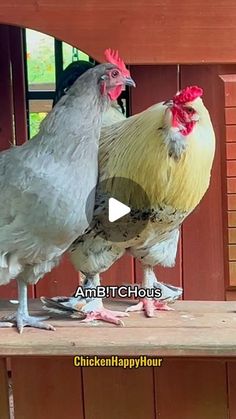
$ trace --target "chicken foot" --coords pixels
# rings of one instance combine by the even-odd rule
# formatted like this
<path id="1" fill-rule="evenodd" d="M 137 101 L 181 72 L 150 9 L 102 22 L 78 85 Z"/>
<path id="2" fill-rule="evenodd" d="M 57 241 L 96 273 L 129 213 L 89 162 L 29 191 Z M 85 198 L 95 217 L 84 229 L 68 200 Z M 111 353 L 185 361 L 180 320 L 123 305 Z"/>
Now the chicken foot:
<path id="1" fill-rule="evenodd" d="M 19 301 L 19 305 L 16 313 L 13 313 L 1 319 L 0 326 L 1 328 L 5 327 L 9 327 L 15 325 L 20 333 L 22 333 L 25 326 L 30 326 L 36 328 L 44 329 L 49 330 L 56 330 L 52 325 L 44 323 L 43 321 L 48 319 L 48 316 L 36 317 L 30 316 L 28 311 L 27 290 L 27 285 L 21 280 L 17 280 L 18 287 Z"/>
<path id="2" fill-rule="evenodd" d="M 155 288 L 159 288 L 161 291 L 161 295 L 159 299 L 155 298 L 151 298 L 145 297 L 138 303 L 127 308 L 126 312 L 144 311 L 147 317 L 151 317 L 155 316 L 155 311 L 171 311 L 174 309 L 168 306 L 167 302 L 172 302 L 178 298 L 182 295 L 182 288 L 176 287 L 158 282 L 154 272 L 152 266 L 147 265 L 143 265 L 143 278 L 142 287 L 148 289 Z"/>
<path id="3" fill-rule="evenodd" d="M 43 302 L 45 310 L 59 314 L 68 316 L 76 319 L 81 317 L 81 313 L 85 313 L 85 317 L 81 322 L 88 323 L 92 322 L 95 320 L 100 320 L 105 322 L 123 326 L 124 324 L 121 318 L 129 316 L 129 314 L 125 312 L 117 311 L 106 309 L 103 305 L 102 299 L 97 297 L 93 298 L 86 297 L 86 291 L 95 288 L 100 285 L 100 278 L 99 274 L 93 275 L 90 274 L 86 276 L 83 287 L 84 296 L 76 296 L 76 292 L 73 297 L 57 297 L 49 298 L 41 297 L 41 301 Z"/>

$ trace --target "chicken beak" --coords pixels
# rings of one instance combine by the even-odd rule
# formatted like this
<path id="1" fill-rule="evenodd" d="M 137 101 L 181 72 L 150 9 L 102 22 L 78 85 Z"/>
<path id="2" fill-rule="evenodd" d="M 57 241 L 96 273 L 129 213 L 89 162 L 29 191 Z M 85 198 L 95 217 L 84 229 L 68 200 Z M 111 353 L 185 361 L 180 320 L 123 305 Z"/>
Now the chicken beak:
<path id="1" fill-rule="evenodd" d="M 126 77 L 124 80 L 125 85 L 129 86 L 136 87 L 136 83 L 134 81 L 131 77 Z"/>

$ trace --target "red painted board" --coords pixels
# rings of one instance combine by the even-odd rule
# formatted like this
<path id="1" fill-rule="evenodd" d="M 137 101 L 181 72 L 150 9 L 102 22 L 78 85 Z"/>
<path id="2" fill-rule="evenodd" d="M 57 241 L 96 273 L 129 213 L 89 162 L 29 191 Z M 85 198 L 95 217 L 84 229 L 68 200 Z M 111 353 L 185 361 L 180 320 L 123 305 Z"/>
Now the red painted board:
<path id="1" fill-rule="evenodd" d="M 105 272 L 101 275 L 102 281 L 102 285 L 116 285 L 133 284 L 134 282 L 134 266 L 133 259 L 130 255 L 126 254 L 122 257 L 122 258 L 117 261 Z"/>
<path id="2" fill-rule="evenodd" d="M 154 65 L 156 66 L 144 65 L 138 65 L 132 66 L 130 70 L 135 81 L 137 85 L 135 89 L 131 89 L 131 104 L 132 114 L 137 113 L 156 103 L 167 100 L 173 96 L 178 89 L 178 68 L 176 65 L 162 66 Z"/>
<path id="3" fill-rule="evenodd" d="M 11 70 L 10 44 L 9 37 L 9 31 L 8 26 L 0 25 L 0 67 L 1 71 L 0 84 L 0 110 L 1 108 L 0 117 L 0 149 L 4 150 L 10 147 L 13 142 L 13 112 L 12 93 Z"/>
<path id="4" fill-rule="evenodd" d="M 184 0 L 180 2 L 169 0 L 150 0 L 146 3 L 142 0 L 118 1 L 102 0 L 70 1 L 66 3 L 62 0 L 1 0 L 0 7 L 0 22 L 26 27 L 48 33 L 73 45 L 78 47 L 98 59 L 103 59 L 103 50 L 109 46 L 119 50 L 125 60 L 130 63 L 162 64 L 169 63 L 213 63 L 222 62 L 226 63 L 235 62 L 236 38 L 236 30 L 235 26 L 236 12 L 234 0 L 217 0 L 217 6 L 215 0 Z"/>
<path id="5" fill-rule="evenodd" d="M 6 359 L 4 358 L 0 358 L 0 390 L 1 388 L 0 395 L 0 411 L 1 419 L 9 419 L 10 415 L 9 402 L 9 387 L 7 370 L 7 366 Z"/>
<path id="6" fill-rule="evenodd" d="M 225 361 L 186 359 L 164 359 L 161 367 L 155 368 L 154 372 L 155 376 L 156 414 L 156 418 L 165 419 L 228 419 L 226 367 Z"/>
<path id="7" fill-rule="evenodd" d="M 228 142 L 232 142 L 236 141 L 236 126 L 234 125 L 227 125 L 226 128 L 226 141 Z"/>
<path id="8" fill-rule="evenodd" d="M 236 158 L 236 143 L 234 142 L 230 143 L 227 143 L 226 146 L 226 156 L 228 160 L 235 160 Z"/>
<path id="9" fill-rule="evenodd" d="M 227 192 L 230 193 L 236 193 L 236 178 L 227 178 Z"/>
<path id="10" fill-rule="evenodd" d="M 63 257 L 59 266 L 55 268 L 36 284 L 35 289 L 35 294 L 36 298 L 43 296 L 53 297 L 56 296 L 64 296 L 62 295 L 68 296 L 73 294 L 79 284 L 79 274 L 73 267 L 67 255 Z"/>
<path id="11" fill-rule="evenodd" d="M 226 108 L 225 111 L 225 121 L 227 125 L 234 125 L 236 122 L 236 107 L 229 107 L 231 108 Z"/>
<path id="12" fill-rule="evenodd" d="M 46 357 L 42 358 L 36 357 L 16 357 L 12 359 L 12 382 L 13 390 L 15 419 L 48 419 L 63 419 L 67 418 L 74 419 L 84 419 L 83 408 L 81 370 L 79 367 L 74 367 L 72 357 L 61 358 L 53 357 Z"/>
<path id="13" fill-rule="evenodd" d="M 26 141 L 28 136 L 27 131 L 26 106 L 25 93 L 25 86 L 24 63 L 23 46 L 22 29 L 17 27 L 11 27 L 10 25 L 9 29 L 10 45 L 12 68 L 13 100 L 14 112 L 15 134 L 15 141 L 18 146 Z"/>
<path id="14" fill-rule="evenodd" d="M 153 385 L 153 369 L 146 367 L 134 369 L 125 369 L 118 367 L 112 368 L 106 367 L 98 368 L 84 367 L 83 372 L 84 398 L 85 412 L 85 419 L 124 419 L 128 418 L 143 419 L 155 419 Z"/>
<path id="15" fill-rule="evenodd" d="M 227 364 L 228 390 L 228 394 L 229 414 L 229 419 L 236 419 L 236 396 L 235 398 L 236 392 L 236 362 L 234 361 L 228 361 Z"/>

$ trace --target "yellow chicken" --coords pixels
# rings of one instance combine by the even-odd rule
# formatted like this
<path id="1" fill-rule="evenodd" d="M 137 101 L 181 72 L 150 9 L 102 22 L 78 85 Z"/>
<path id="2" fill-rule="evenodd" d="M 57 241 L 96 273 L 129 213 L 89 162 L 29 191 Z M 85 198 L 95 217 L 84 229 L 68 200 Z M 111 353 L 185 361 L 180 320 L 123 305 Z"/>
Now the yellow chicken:
<path id="1" fill-rule="evenodd" d="M 112 125 L 105 124 L 102 130 L 99 147 L 99 183 L 97 189 L 93 228 L 74 242 L 71 248 L 71 260 L 75 267 L 86 275 L 84 288 L 92 288 L 100 284 L 99 274 L 107 269 L 127 251 L 141 261 L 143 269 L 143 288 L 161 288 L 161 298 L 143 298 L 137 305 L 130 307 L 127 311 L 144 310 L 147 316 L 153 316 L 156 309 L 169 309 L 166 302 L 175 299 L 181 294 L 181 290 L 158 282 L 153 270 L 154 265 L 174 266 L 179 236 L 179 229 L 183 221 L 196 207 L 208 189 L 215 149 L 215 136 L 209 114 L 201 98 L 203 90 L 196 86 L 191 86 L 177 93 L 171 100 L 157 104 L 138 114 L 114 123 L 114 108 L 113 112 Z M 120 317 L 126 313 L 108 311 L 104 308 L 100 298 L 83 299 L 74 297 L 59 297 L 52 300 L 43 300 L 48 309 L 53 309 L 54 303 L 69 311 L 81 310 L 87 313 L 87 321 L 100 319 L 118 324 L 122 323 Z M 119 200 L 132 208 L 131 214 L 123 225 L 112 226 L 108 223 L 106 205 L 108 196 L 119 196 Z M 121 188 L 120 178 L 131 180 L 129 188 Z M 123 236 L 123 240 L 113 240 L 115 228 Z M 145 220 L 145 227 L 135 235 L 135 228 Z M 138 194 L 134 184 L 139 185 L 145 194 Z M 133 229 L 134 233 L 129 238 L 129 232 Z"/>

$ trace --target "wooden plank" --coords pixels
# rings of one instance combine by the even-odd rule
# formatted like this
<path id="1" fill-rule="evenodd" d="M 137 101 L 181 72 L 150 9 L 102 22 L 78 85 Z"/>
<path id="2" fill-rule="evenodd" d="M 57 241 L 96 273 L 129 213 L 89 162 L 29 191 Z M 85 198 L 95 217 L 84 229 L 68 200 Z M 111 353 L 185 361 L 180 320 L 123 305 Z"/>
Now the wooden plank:
<path id="1" fill-rule="evenodd" d="M 225 111 L 225 121 L 226 125 L 231 125 L 236 124 L 236 107 L 231 107 L 233 108 L 226 108 Z"/>
<path id="2" fill-rule="evenodd" d="M 236 260 L 236 245 L 230 245 L 228 246 L 229 252 L 229 260 Z"/>
<path id="3" fill-rule="evenodd" d="M 213 419 L 228 419 L 227 401 L 226 365 L 224 361 L 216 361 L 194 360 L 185 359 L 177 360 L 164 359 L 161 368 L 154 369 L 156 385 L 156 403 L 157 417 L 168 419 L 198 419 L 202 418 Z M 170 394 L 172 401 L 170 403 Z"/>
<path id="4" fill-rule="evenodd" d="M 236 194 L 228 194 L 227 197 L 228 206 L 228 210 L 236 210 Z"/>
<path id="5" fill-rule="evenodd" d="M 227 192 L 230 193 L 236 193 L 236 178 L 227 178 Z"/>
<path id="6" fill-rule="evenodd" d="M 153 372 L 152 368 L 127 369 L 102 367 L 104 368 L 83 368 L 84 397 L 85 411 L 85 415 L 86 419 L 93 419 L 97 418 L 108 419 L 118 419 L 128 417 L 127 414 L 136 419 L 141 419 L 146 418 L 151 419 L 155 419 L 153 385 Z M 97 384 L 102 382 L 102 386 Z"/>
<path id="7" fill-rule="evenodd" d="M 227 142 L 231 142 L 236 141 L 236 126 L 234 125 L 227 125 L 226 128 L 226 140 Z"/>
<path id="8" fill-rule="evenodd" d="M 210 186 L 206 194 L 197 208 L 187 219 L 183 224 L 183 269 L 184 291 L 184 298 L 189 299 L 224 299 L 224 277 L 225 275 L 223 239 L 223 220 L 226 215 L 226 208 L 221 209 L 224 204 L 222 197 L 223 182 L 222 177 L 222 168 L 224 137 L 224 133 L 222 129 L 224 126 L 224 98 L 222 90 L 222 82 L 219 76 L 224 71 L 228 72 L 234 69 L 217 66 L 204 66 L 181 66 L 180 70 L 181 78 L 181 87 L 188 85 L 198 85 L 202 87 L 204 91 L 203 100 L 210 113 L 216 134 L 216 152 L 213 167 Z M 212 203 L 214 203 L 214 211 L 212 211 Z M 230 161 L 229 164 L 234 163 Z"/>
<path id="9" fill-rule="evenodd" d="M 0 358 L 0 390 L 1 388 L 0 395 L 0 409 L 1 419 L 9 419 L 10 415 L 9 404 L 9 395 L 8 380 L 6 363 L 6 359 L 4 358 Z"/>
<path id="10" fill-rule="evenodd" d="M 224 75 L 223 78 L 225 86 L 225 106 L 228 107 L 236 106 L 236 75 L 234 74 L 230 74 L 228 75 Z"/>
<path id="11" fill-rule="evenodd" d="M 232 125 L 236 123 L 236 107 L 232 108 L 225 108 L 225 121 L 226 125 Z"/>
<path id="12" fill-rule="evenodd" d="M 62 258 L 60 265 L 52 270 L 53 271 L 44 276 L 44 278 L 37 283 L 35 287 L 35 297 L 46 296 L 50 297 L 64 295 L 68 296 L 73 294 L 79 284 L 79 274 L 73 267 L 67 255 Z"/>
<path id="13" fill-rule="evenodd" d="M 236 301 L 236 288 L 233 288 L 229 290 L 226 290 L 226 300 L 229 301 Z"/>
<path id="14" fill-rule="evenodd" d="M 15 419 L 41 419 L 45 417 L 52 419 L 63 419 L 66 417 L 73 419 L 84 419 L 83 412 L 81 369 L 74 367 L 72 358 L 39 358 L 17 357 L 12 359 L 12 376 Z"/>
<path id="15" fill-rule="evenodd" d="M 174 356 L 220 357 L 235 356 L 236 352 L 235 317 L 236 306 L 234 302 L 198 302 L 178 301 L 173 306 L 176 311 L 166 312 L 159 312 L 155 318 L 147 319 L 142 313 L 132 314 L 124 320 L 125 327 L 118 327 L 100 322 L 87 325 L 75 320 L 51 319 L 50 321 L 56 328 L 56 332 L 49 332 L 25 327 L 23 339 L 14 329 L 0 329 L 0 355 L 5 356 L 35 355 L 39 356 L 90 355 L 118 355 L 129 356 L 133 355 Z M 124 310 L 129 304 L 111 302 L 106 306 L 113 309 Z M 11 305 L 5 302 L 5 310 L 1 310 L 1 315 L 9 313 Z M 35 311 L 34 314 L 41 314 L 46 312 L 39 312 Z"/>
<path id="16" fill-rule="evenodd" d="M 228 160 L 235 160 L 236 158 L 236 143 L 227 143 L 226 146 L 226 156 Z"/>
<path id="17" fill-rule="evenodd" d="M 47 113 L 51 111 L 52 107 L 52 100 L 30 100 L 29 107 L 29 111 L 35 113 Z"/>
<path id="18" fill-rule="evenodd" d="M 25 86 L 24 63 L 23 48 L 22 29 L 17 27 L 9 27 L 10 47 L 11 54 L 13 94 L 14 116 L 15 140 L 17 145 L 23 144 L 27 139 L 28 135 L 27 130 L 26 105 L 25 96 Z"/>
<path id="19" fill-rule="evenodd" d="M 231 227 L 236 227 L 236 211 L 229 211 L 228 214 L 228 226 Z"/>
<path id="20" fill-rule="evenodd" d="M 228 231 L 228 240 L 229 244 L 236 244 L 236 228 L 229 228 Z"/>
<path id="21" fill-rule="evenodd" d="M 120 50 L 126 61 L 133 64 L 142 63 L 146 64 L 163 63 L 213 63 L 222 62 L 227 63 L 236 61 L 235 53 L 236 47 L 236 29 L 234 23 L 236 19 L 236 9 L 234 0 L 219 0 L 215 8 L 215 0 L 183 0 L 180 5 L 172 0 L 149 0 L 148 7 L 140 0 L 112 2 L 105 0 L 99 3 L 94 0 L 88 0 L 84 2 L 69 2 L 66 6 L 63 0 L 53 1 L 55 0 L 40 1 L 28 0 L 23 2 L 19 0 L 3 0 L 0 5 L 0 22 L 25 27 L 30 27 L 54 36 L 80 48 L 96 58 L 101 60 L 103 51 L 107 46 L 108 39 L 111 46 Z M 96 42 L 94 42 L 94 33 L 96 33 Z"/>
<path id="22" fill-rule="evenodd" d="M 236 262 L 230 261 L 229 264 L 229 285 L 232 286 L 236 286 Z"/>
<path id="23" fill-rule="evenodd" d="M 11 79 L 10 49 L 9 36 L 9 31 L 7 26 L 0 25 L 0 66 L 1 70 L 0 85 L 0 89 L 1 93 L 0 98 L 0 106 L 1 110 L 0 117 L 0 150 L 4 150 L 10 147 L 14 140 L 13 131 L 13 106 L 12 102 Z"/>
<path id="24" fill-rule="evenodd" d="M 29 90 L 32 91 L 54 91 L 55 89 L 55 82 L 43 82 L 41 83 L 29 83 Z"/>
<path id="25" fill-rule="evenodd" d="M 228 396 L 229 414 L 229 418 L 232 419 L 236 419 L 236 400 L 235 396 L 236 392 L 236 363 L 235 361 L 231 361 L 227 363 L 227 369 L 228 377 L 227 375 L 228 381 Z"/>
<path id="26" fill-rule="evenodd" d="M 236 161 L 232 160 L 233 161 L 227 161 L 227 176 L 230 177 L 235 177 L 236 175 Z"/>

